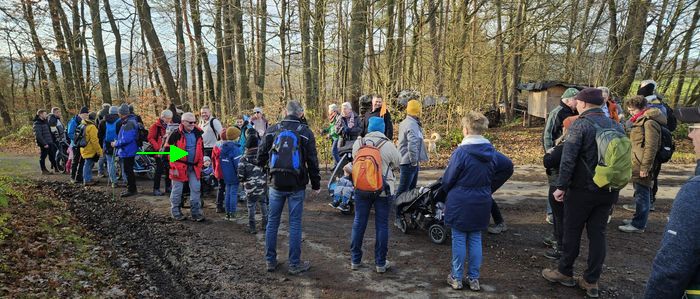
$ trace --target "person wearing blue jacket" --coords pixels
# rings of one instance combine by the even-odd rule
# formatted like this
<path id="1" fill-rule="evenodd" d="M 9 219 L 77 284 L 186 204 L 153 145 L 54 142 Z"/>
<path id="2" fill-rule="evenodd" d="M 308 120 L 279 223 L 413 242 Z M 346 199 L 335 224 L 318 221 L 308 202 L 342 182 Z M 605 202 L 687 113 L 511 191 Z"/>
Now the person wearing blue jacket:
<path id="1" fill-rule="evenodd" d="M 77 183 L 82 183 L 82 168 L 80 166 L 82 159 L 80 153 L 80 148 L 76 145 L 75 134 L 76 131 L 82 122 L 82 119 L 87 119 L 89 111 L 87 107 L 82 107 L 79 113 L 72 118 L 69 122 L 67 126 L 68 136 L 70 143 L 71 150 L 73 154 L 73 158 L 71 166 L 71 181 Z"/>
<path id="2" fill-rule="evenodd" d="M 481 231 L 487 228 L 490 218 L 490 213 L 493 201 L 492 192 L 503 184 L 512 175 L 512 164 L 509 159 L 496 151 L 489 141 L 480 135 L 488 129 L 488 119 L 482 114 L 471 110 L 462 120 L 464 140 L 453 153 L 443 176 L 442 190 L 447 194 L 445 212 L 445 222 L 452 230 L 452 270 L 447 279 L 447 283 L 454 289 L 462 289 L 464 282 L 468 283 L 470 289 L 474 291 L 480 291 L 479 279 L 482 256 Z M 463 278 L 467 247 L 469 252 L 467 276 Z"/>
<path id="3" fill-rule="evenodd" d="M 135 195 L 137 191 L 134 169 L 134 161 L 138 147 L 137 143 L 138 137 L 138 122 L 136 116 L 130 113 L 129 107 L 125 102 L 119 107 L 118 112 L 122 125 L 119 131 L 117 139 L 112 142 L 112 146 L 116 149 L 116 153 L 123 162 L 123 172 L 126 176 L 127 180 L 127 190 L 121 193 L 121 197 L 123 198 Z"/>
<path id="4" fill-rule="evenodd" d="M 239 181 L 237 173 L 238 165 L 242 154 L 240 144 L 234 140 L 239 138 L 241 131 L 235 127 L 231 127 L 226 130 L 226 140 L 221 145 L 219 160 L 225 186 L 225 195 L 224 202 L 226 214 L 224 220 L 234 221 L 236 216 Z"/>

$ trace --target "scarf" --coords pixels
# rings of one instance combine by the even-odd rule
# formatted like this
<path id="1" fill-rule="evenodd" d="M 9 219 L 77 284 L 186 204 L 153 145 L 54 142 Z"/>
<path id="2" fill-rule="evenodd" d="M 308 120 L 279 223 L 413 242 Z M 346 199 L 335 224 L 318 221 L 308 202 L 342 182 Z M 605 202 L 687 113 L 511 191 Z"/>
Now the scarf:
<path id="1" fill-rule="evenodd" d="M 633 116 L 630 120 L 632 123 L 636 122 L 636 121 L 639 117 L 643 116 L 646 111 L 649 109 L 647 108 L 644 109 L 638 113 Z"/>
<path id="2" fill-rule="evenodd" d="M 337 117 L 338 113 L 335 111 L 334 110 L 332 114 L 328 116 L 328 120 L 331 121 L 332 121 Z"/>
<path id="3" fill-rule="evenodd" d="M 355 124 L 355 116 L 353 111 L 351 111 L 348 115 L 347 117 L 342 117 L 337 121 L 342 122 L 345 118 L 346 120 L 347 118 L 346 123 L 347 128 L 354 128 Z M 337 123 L 337 127 L 342 127 L 342 123 Z"/>

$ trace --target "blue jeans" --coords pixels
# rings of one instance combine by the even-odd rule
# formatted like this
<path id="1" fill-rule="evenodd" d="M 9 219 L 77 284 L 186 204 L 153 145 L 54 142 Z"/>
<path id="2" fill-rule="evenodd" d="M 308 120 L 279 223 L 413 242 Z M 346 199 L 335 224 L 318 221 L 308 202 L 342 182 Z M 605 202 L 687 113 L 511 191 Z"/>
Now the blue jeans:
<path id="1" fill-rule="evenodd" d="M 92 173 L 91 171 L 94 164 L 95 163 L 92 158 L 86 158 L 84 159 L 83 176 L 83 183 L 87 183 L 92 181 Z"/>
<path id="2" fill-rule="evenodd" d="M 548 215 L 552 215 L 552 209 L 551 205 L 549 201 L 547 201 L 546 210 L 546 214 Z"/>
<path id="3" fill-rule="evenodd" d="M 225 209 L 227 213 L 235 213 L 237 209 L 238 200 L 238 184 L 226 184 L 224 196 L 225 200 L 224 199 L 225 205 Z"/>
<path id="4" fill-rule="evenodd" d="M 482 252 L 481 231 L 464 232 L 454 228 L 452 228 L 452 269 L 451 274 L 454 279 L 458 280 L 462 280 L 464 271 L 464 264 L 467 252 L 467 245 L 469 254 L 468 265 L 468 272 L 467 274 L 469 279 L 478 279 L 480 275 L 480 267 L 483 259 Z"/>
<path id="5" fill-rule="evenodd" d="M 409 190 L 416 188 L 419 169 L 419 166 L 413 166 L 409 164 L 401 164 L 400 167 L 400 177 L 399 184 L 397 189 L 396 196 L 397 196 Z"/>
<path id="6" fill-rule="evenodd" d="M 289 266 L 294 267 L 299 265 L 301 252 L 302 223 L 303 201 L 304 203 L 305 190 L 285 192 L 276 190 L 273 188 L 269 188 L 269 210 L 267 227 L 266 232 L 266 261 L 271 262 L 277 262 L 277 256 L 276 250 L 277 240 L 277 235 L 280 223 L 282 211 L 286 200 L 288 207 L 289 217 Z"/>
<path id="7" fill-rule="evenodd" d="M 350 197 L 348 196 L 343 196 L 335 194 L 333 200 L 334 203 L 338 203 L 343 205 L 347 205 L 350 199 Z"/>
<path id="8" fill-rule="evenodd" d="M 697 163 L 695 171 L 695 176 L 700 176 L 700 160 L 698 160 Z"/>
<path id="9" fill-rule="evenodd" d="M 338 163 L 340 161 L 340 157 L 339 152 L 337 147 L 338 145 L 338 139 L 334 139 L 331 146 L 332 148 L 332 155 L 334 159 L 335 163 L 334 165 Z"/>
<path id="10" fill-rule="evenodd" d="M 117 183 L 116 168 L 114 161 L 114 155 L 110 155 L 108 154 L 104 156 L 107 164 L 107 169 L 109 176 L 110 182 L 113 183 Z"/>
<path id="11" fill-rule="evenodd" d="M 355 205 L 355 215 L 352 227 L 351 242 L 351 262 L 354 264 L 360 264 L 362 260 L 362 247 L 364 235 L 367 225 L 371 207 L 374 205 L 375 209 L 375 265 L 382 267 L 386 264 L 386 257 L 388 249 L 388 229 L 389 203 L 391 200 L 391 196 L 385 197 L 373 195 L 368 196 L 356 194 L 354 195 Z"/>
<path id="12" fill-rule="evenodd" d="M 184 184 L 188 184 L 190 189 L 190 199 L 191 213 L 192 217 L 202 216 L 200 194 L 200 180 L 196 178 L 196 174 L 193 168 L 188 166 L 187 172 L 188 178 L 188 182 L 172 181 L 172 188 L 170 196 L 171 208 L 171 213 L 173 217 L 178 217 L 182 215 L 180 208 L 180 203 L 181 203 Z"/>
<path id="13" fill-rule="evenodd" d="M 105 166 L 106 160 L 104 155 L 100 157 L 97 163 L 98 165 L 98 175 L 103 175 L 105 170 Z"/>
<path id="14" fill-rule="evenodd" d="M 648 218 L 651 202 L 651 187 L 645 186 L 638 183 L 633 183 L 634 191 L 634 196 L 636 209 L 631 225 L 639 229 L 644 229 L 646 226 Z"/>

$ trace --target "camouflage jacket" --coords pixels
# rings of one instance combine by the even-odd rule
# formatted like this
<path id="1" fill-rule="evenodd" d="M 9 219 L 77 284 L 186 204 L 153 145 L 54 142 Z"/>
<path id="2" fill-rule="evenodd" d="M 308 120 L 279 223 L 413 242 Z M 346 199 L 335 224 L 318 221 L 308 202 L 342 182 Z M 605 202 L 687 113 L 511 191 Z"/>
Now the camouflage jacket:
<path id="1" fill-rule="evenodd" d="M 266 180 L 266 176 L 262 168 L 256 165 L 254 156 L 246 155 L 240 159 L 237 171 L 239 181 L 243 183 L 246 194 L 256 196 L 265 194 Z"/>

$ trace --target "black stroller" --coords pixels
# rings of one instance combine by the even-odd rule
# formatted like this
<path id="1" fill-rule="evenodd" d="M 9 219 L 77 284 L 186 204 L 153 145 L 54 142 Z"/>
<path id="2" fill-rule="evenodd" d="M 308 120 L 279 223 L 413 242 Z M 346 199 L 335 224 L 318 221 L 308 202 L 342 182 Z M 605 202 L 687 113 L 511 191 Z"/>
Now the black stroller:
<path id="1" fill-rule="evenodd" d="M 343 167 L 348 164 L 352 162 L 352 146 L 355 142 L 346 142 L 347 146 L 339 148 L 339 154 L 341 158 L 334 168 L 328 181 L 328 188 L 330 199 L 333 200 L 334 198 L 334 192 L 337 182 L 344 174 Z M 347 215 L 351 215 L 354 208 L 354 201 L 352 197 L 351 197 L 347 205 L 347 209 L 338 208 L 342 214 Z"/>
<path id="2" fill-rule="evenodd" d="M 444 222 L 444 214 L 446 195 L 440 188 L 442 184 L 440 177 L 438 180 L 426 186 L 410 190 L 399 195 L 396 200 L 396 207 L 399 214 L 400 224 L 399 228 L 403 233 L 407 233 L 409 229 L 413 229 L 420 228 L 427 231 L 431 241 L 437 244 L 443 244 L 449 239 L 449 233 Z"/>

